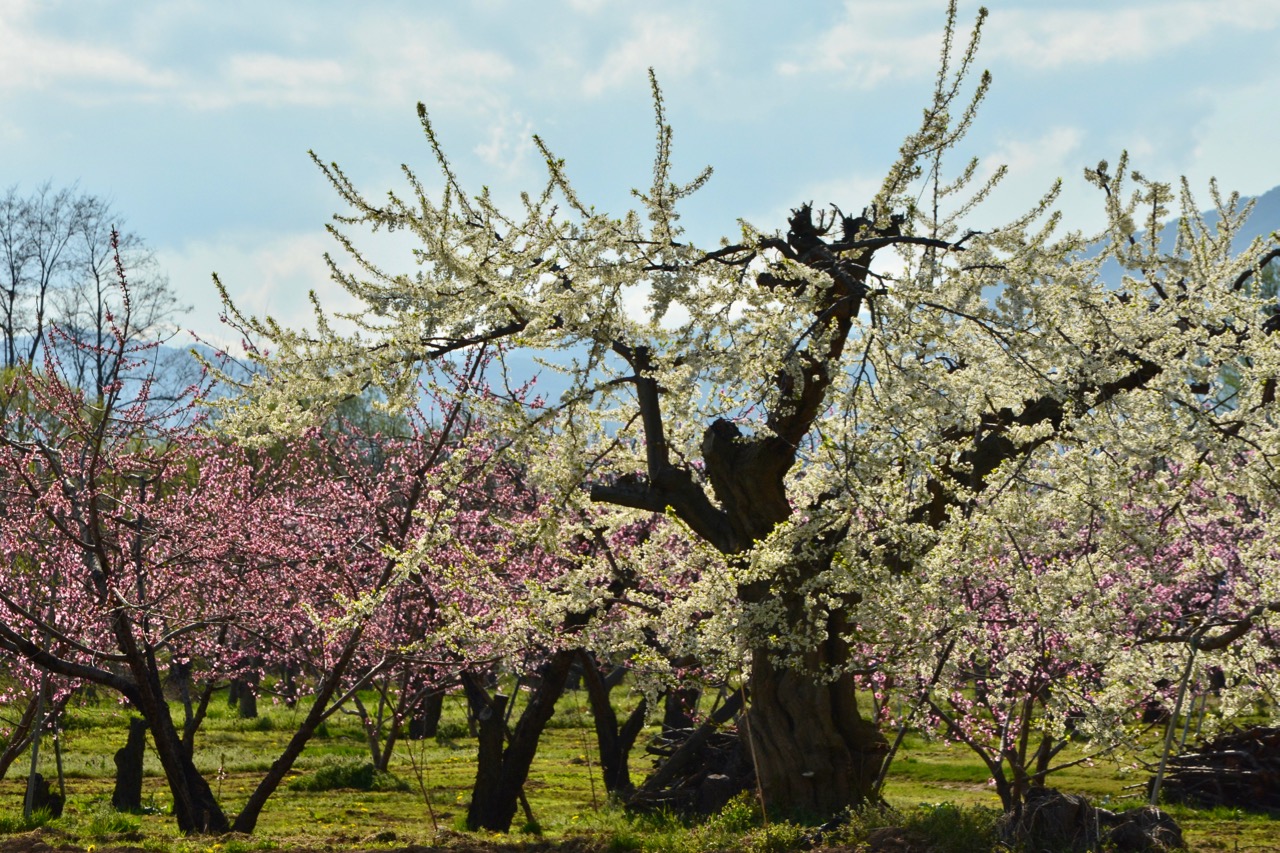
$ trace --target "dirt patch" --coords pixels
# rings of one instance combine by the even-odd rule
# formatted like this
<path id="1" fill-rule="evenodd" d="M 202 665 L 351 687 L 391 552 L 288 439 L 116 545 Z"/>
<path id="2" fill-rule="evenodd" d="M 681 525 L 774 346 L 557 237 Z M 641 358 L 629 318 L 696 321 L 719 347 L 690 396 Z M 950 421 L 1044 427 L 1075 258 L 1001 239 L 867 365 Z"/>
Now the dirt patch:
<path id="1" fill-rule="evenodd" d="M 19 835 L 10 836 L 0 839 L 0 853 L 53 853 L 57 851 L 81 851 L 83 848 L 72 845 L 52 834 L 45 831 L 36 831 Z M 126 848 L 117 848 L 121 852 Z"/>
<path id="2" fill-rule="evenodd" d="M 314 847 L 295 847 L 283 846 L 273 849 L 273 853 L 602 853 L 608 846 L 597 839 L 575 837 L 557 841 L 540 840 L 502 841 L 483 840 L 460 834 L 446 834 L 439 844 L 365 848 L 356 843 L 349 846 L 324 842 Z M 39 830 L 28 833 L 0 838 L 0 853 L 88 853 L 87 848 L 70 843 L 55 832 L 47 830 Z M 93 853 L 155 853 L 155 851 L 133 846 L 108 844 L 93 844 Z M 210 837 L 211 844 L 218 839 Z"/>

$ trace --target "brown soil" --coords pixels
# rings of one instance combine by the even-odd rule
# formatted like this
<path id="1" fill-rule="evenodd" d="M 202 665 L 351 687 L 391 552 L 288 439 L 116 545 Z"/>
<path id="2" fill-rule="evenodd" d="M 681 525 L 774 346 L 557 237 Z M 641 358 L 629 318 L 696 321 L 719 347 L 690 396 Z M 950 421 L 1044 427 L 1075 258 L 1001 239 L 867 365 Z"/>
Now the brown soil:
<path id="1" fill-rule="evenodd" d="M 584 838 L 572 838 L 561 841 L 527 841 L 493 842 L 460 835 L 444 838 L 441 845 L 412 845 L 396 848 L 380 847 L 373 849 L 362 849 L 356 845 L 344 846 L 324 844 L 314 847 L 277 847 L 272 853 L 601 853 L 606 847 L 596 840 Z M 44 829 L 0 839 L 0 853 L 88 853 L 85 847 L 70 843 L 57 832 Z M 155 851 L 128 845 L 107 844 L 93 845 L 93 853 L 155 853 Z"/>

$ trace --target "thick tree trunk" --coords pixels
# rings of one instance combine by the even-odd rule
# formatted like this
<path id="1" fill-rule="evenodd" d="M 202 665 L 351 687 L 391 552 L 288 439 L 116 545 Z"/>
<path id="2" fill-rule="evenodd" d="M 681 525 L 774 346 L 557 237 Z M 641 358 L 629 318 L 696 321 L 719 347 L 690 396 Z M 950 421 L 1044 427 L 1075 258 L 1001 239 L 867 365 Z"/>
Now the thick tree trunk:
<path id="1" fill-rule="evenodd" d="M 862 717 L 857 708 L 854 680 L 849 674 L 832 677 L 849 663 L 848 625 L 843 608 L 836 606 L 826 614 L 826 636 L 812 639 L 813 646 L 788 668 L 777 663 L 771 640 L 754 636 L 746 733 L 767 810 L 820 820 L 871 800 L 889 746 L 874 724 Z M 793 512 L 785 476 L 796 460 L 795 445 L 808 431 L 821 408 L 829 377 L 825 363 L 838 357 L 849 318 L 842 317 L 830 351 L 806 364 L 798 379 L 784 371 L 778 377 L 786 406 L 770 416 L 769 425 L 773 431 L 745 437 L 735 424 L 719 419 L 706 430 L 702 448 L 707 472 L 730 534 L 718 548 L 732 558 L 741 558 L 755 542 L 765 541 Z M 772 630 L 782 633 L 810 625 L 815 615 L 811 599 L 797 592 L 830 570 L 837 547 L 846 534 L 837 516 L 830 527 L 813 526 L 805 541 L 794 544 L 793 560 L 772 578 L 738 586 L 739 599 L 749 608 L 764 605 L 771 611 L 782 605 L 782 622 Z"/>
<path id="2" fill-rule="evenodd" d="M 483 829 L 502 832 L 509 831 L 542 731 L 554 712 L 555 702 L 562 694 L 576 651 L 557 651 L 542 669 L 540 682 L 534 690 L 513 731 L 505 732 L 506 698 L 501 696 L 490 699 L 473 677 L 464 676 L 464 683 L 473 702 L 484 705 L 477 715 L 480 743 L 476 782 L 467 816 L 467 827 L 472 830 Z M 504 735 L 507 740 L 505 750 L 502 745 Z"/>
<path id="3" fill-rule="evenodd" d="M 358 694 L 353 694 L 352 702 L 356 709 L 356 713 L 359 718 L 364 733 L 372 764 L 376 769 L 386 769 L 382 767 L 383 755 L 380 726 L 371 715 Z"/>
<path id="4" fill-rule="evenodd" d="M 173 810 L 180 831 L 186 834 L 199 833 L 223 834 L 230 830 L 230 825 L 211 788 L 195 766 L 191 755 L 174 723 L 163 688 L 159 668 L 153 649 L 139 644 L 133 634 L 133 627 L 122 610 L 115 614 L 113 627 L 120 649 L 125 653 L 129 668 L 136 682 L 135 701 L 152 734 L 153 743 L 174 800 Z"/>
<path id="5" fill-rule="evenodd" d="M 259 678 L 256 674 L 252 674 L 239 681 L 239 688 L 236 694 L 237 700 L 237 711 L 240 719 L 254 719 L 258 718 L 257 695 L 256 689 Z"/>
<path id="6" fill-rule="evenodd" d="M 299 689 L 297 683 L 298 674 L 295 664 L 288 663 L 283 666 L 279 689 L 286 707 L 292 709 L 296 706 L 299 696 Z"/>
<path id="7" fill-rule="evenodd" d="M 444 689 L 431 691 L 421 700 L 409 722 L 408 729 L 408 738 L 413 739 L 428 739 L 436 736 L 440 719 L 442 715 L 445 694 Z"/>
<path id="8" fill-rule="evenodd" d="M 509 698 L 499 693 L 492 697 L 485 708 L 477 714 L 478 741 L 477 772 L 467 816 L 467 828 L 473 830 L 484 828 L 507 832 L 515 812 L 517 798 L 513 791 L 510 798 L 503 796 L 503 751 L 506 735 L 504 717 Z M 504 803 L 509 799 L 512 804 L 508 813 Z"/>
<path id="9" fill-rule="evenodd" d="M 777 666 L 765 650 L 753 653 L 748 722 L 744 732 L 754 759 L 766 808 L 803 817 L 824 819 L 848 807 L 860 805 L 870 800 L 889 746 L 877 727 L 858 713 L 853 678 L 847 674 L 828 682 L 807 669 L 797 670 Z"/>

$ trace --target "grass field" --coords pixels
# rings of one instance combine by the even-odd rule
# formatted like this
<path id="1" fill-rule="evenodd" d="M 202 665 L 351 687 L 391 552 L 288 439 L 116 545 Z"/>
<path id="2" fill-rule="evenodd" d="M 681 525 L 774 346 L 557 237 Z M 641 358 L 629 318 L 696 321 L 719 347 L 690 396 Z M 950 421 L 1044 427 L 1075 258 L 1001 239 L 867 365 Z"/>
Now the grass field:
<path id="1" fill-rule="evenodd" d="M 75 705 L 68 712 L 61 742 L 68 803 L 63 816 L 39 829 L 41 838 L 53 846 L 69 844 L 91 851 L 125 847 L 200 853 L 241 853 L 252 850 L 314 850 L 391 849 L 445 842 L 462 847 L 534 841 L 530 826 L 503 839 L 461 832 L 474 769 L 475 742 L 469 737 L 460 700 L 448 700 L 438 739 L 400 742 L 392 768 L 394 780 L 378 790 L 303 790 L 318 772 L 337 776 L 369 759 L 364 737 L 355 716 L 336 715 L 306 750 L 289 781 L 268 803 L 254 836 L 183 838 L 168 813 L 171 801 L 154 755 L 148 754 L 143 814 L 118 814 L 110 807 L 115 751 L 124 743 L 127 711 L 109 702 Z M 526 791 L 542 839 L 575 839 L 598 849 L 676 851 L 755 849 L 786 850 L 802 842 L 802 829 L 777 821 L 764 828 L 755 804 L 742 800 L 702 827 L 690 827 L 670 817 L 631 818 L 606 800 L 594 754 L 595 746 L 585 694 L 569 693 L 561 702 L 541 745 Z M 965 748 L 910 735 L 904 741 L 886 787 L 886 798 L 903 820 L 933 827 L 947 849 L 965 849 L 964 832 L 993 818 L 999 802 L 987 783 L 987 770 Z M 259 718 L 241 721 L 221 702 L 216 702 L 197 739 L 197 761 L 229 813 L 235 813 L 288 737 L 299 710 L 263 704 Z M 1201 811 L 1175 806 L 1169 809 L 1182 825 L 1192 850 L 1280 850 L 1280 821 L 1232 810 Z M 1088 796 L 1114 809 L 1137 803 L 1147 772 L 1102 760 L 1052 777 L 1054 787 Z M 26 760 L 17 762 L 0 785 L 0 831 L 15 840 L 28 829 L 21 820 Z M 54 752 L 47 738 L 41 751 L 41 768 L 47 779 L 55 778 Z M 639 780 L 650 764 L 638 747 L 632 761 L 633 777 Z M 22 849 L 0 843 L 0 850 Z"/>

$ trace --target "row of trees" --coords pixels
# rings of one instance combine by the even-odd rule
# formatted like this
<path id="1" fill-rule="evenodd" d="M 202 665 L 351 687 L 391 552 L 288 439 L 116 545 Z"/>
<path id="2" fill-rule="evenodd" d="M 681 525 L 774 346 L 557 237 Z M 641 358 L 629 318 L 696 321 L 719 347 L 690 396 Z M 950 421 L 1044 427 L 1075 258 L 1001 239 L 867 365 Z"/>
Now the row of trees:
<path id="1" fill-rule="evenodd" d="M 509 828 L 541 733 L 573 667 L 582 671 L 592 704 L 606 788 L 624 798 L 634 790 L 627 763 L 643 722 L 663 706 L 647 697 L 619 722 L 608 693 L 627 672 L 649 698 L 701 686 L 732 686 L 742 678 L 741 646 L 722 559 L 692 547 L 676 525 L 648 516 L 595 511 L 574 520 L 494 443 L 494 433 L 457 403 L 483 376 L 484 360 L 444 367 L 429 396 L 436 410 L 391 418 L 348 404 L 316 428 L 254 448 L 217 438 L 189 399 L 184 409 L 120 395 L 122 380 L 97 399 L 70 383 L 53 358 L 41 371 L 22 371 L 5 388 L 0 551 L 12 570 L 0 585 L 0 647 L 22 662 L 8 676 L 28 690 L 27 714 L 52 717 L 80 683 L 114 689 L 144 716 L 173 793 L 175 817 L 184 831 L 252 831 L 262 809 L 325 719 L 343 709 L 362 716 L 374 765 L 385 769 L 407 725 L 452 689 L 464 694 L 478 723 L 480 751 L 468 822 L 474 827 Z M 1212 491 L 1212 477 L 1154 465 L 1122 498 L 1135 530 L 1051 523 L 1024 541 L 1006 526 L 970 541 L 967 557 L 867 577 L 859 630 L 847 635 L 856 683 L 875 708 L 868 724 L 931 730 L 969 746 L 988 763 L 998 796 L 1011 809 L 1062 764 L 1056 760 L 1072 737 L 1095 756 L 1132 746 L 1149 707 L 1176 708 L 1187 686 L 1219 688 L 1224 719 L 1275 681 L 1275 637 L 1263 623 L 1271 579 L 1267 518 L 1238 497 Z M 215 692 L 231 685 L 268 692 L 305 710 L 288 742 L 238 814 L 228 816 L 195 765 L 200 727 Z M 512 727 L 498 674 L 518 674 L 528 699 Z M 142 367 L 122 331 L 114 338 L 117 368 Z M 1142 505 L 1148 479 L 1160 484 L 1161 503 Z M 718 722 L 732 720 L 743 703 L 735 693 Z"/>
<path id="2" fill-rule="evenodd" d="M 678 527 L 652 516 L 594 510 L 574 519 L 494 442 L 495 433 L 457 402 L 483 378 L 485 361 L 442 365 L 429 395 L 435 413 L 390 417 L 346 404 L 315 429 L 251 447 L 217 438 L 190 399 L 181 410 L 140 395 L 125 400 L 120 379 L 101 397 L 85 395 L 51 357 L 41 370 L 16 373 L 4 393 L 2 554 L 12 568 L 0 589 L 0 647 L 25 662 L 8 673 L 36 701 L 10 704 L 50 718 L 79 684 L 94 683 L 120 693 L 146 720 L 173 793 L 177 822 L 185 831 L 252 831 L 259 813 L 324 720 L 343 709 L 362 715 L 373 762 L 384 770 L 406 725 L 453 689 L 464 694 L 478 723 L 480 751 L 468 822 L 474 827 L 509 828 L 540 736 L 572 667 L 581 669 L 591 699 L 606 787 L 624 798 L 634 790 L 627 763 L 643 722 L 663 705 L 644 698 L 626 721 L 615 717 L 608 691 L 625 672 L 652 697 L 699 685 L 735 685 L 742 677 L 742 649 L 722 559 L 692 547 Z M 971 541 L 967 558 L 868 576 L 858 632 L 847 634 L 856 682 L 874 704 L 871 724 L 932 729 L 975 750 L 990 767 L 997 792 L 1010 809 L 1053 771 L 1068 739 L 1081 737 L 1095 755 L 1132 745 L 1146 707 L 1174 708 L 1188 681 L 1220 686 L 1224 715 L 1274 681 L 1275 638 L 1265 624 L 1251 631 L 1268 593 L 1266 518 L 1240 498 L 1211 491 L 1211 478 L 1157 465 L 1133 482 L 1123 504 L 1145 541 L 1098 524 L 1075 529 L 1056 520 L 1024 541 L 1006 527 Z M 238 814 L 228 816 L 195 765 L 199 729 L 215 692 L 233 683 L 305 708 L 289 741 Z M 518 674 L 529 698 L 513 726 L 496 675 Z M 119 372 L 147 366 L 120 330 L 112 350 Z M 1165 502 L 1143 506 L 1146 479 L 1158 482 Z M 743 704 L 735 693 L 718 722 L 730 721 Z M 900 601 L 916 601 L 914 619 L 904 619 Z"/>
<path id="3" fill-rule="evenodd" d="M 181 354 L 157 345 L 174 335 L 176 320 L 184 311 L 154 257 L 137 234 L 122 230 L 124 220 L 107 200 L 72 187 L 55 188 L 48 181 L 25 195 L 11 185 L 0 198 L 0 381 L 7 386 L 49 356 L 57 360 L 68 382 L 102 395 L 118 379 L 114 334 L 122 333 L 137 346 L 136 354 L 149 356 L 148 371 L 131 371 L 134 383 L 163 384 L 169 396 L 193 375 L 192 363 Z M 73 692 L 67 683 L 50 684 L 48 672 L 25 670 L 21 662 L 9 662 L 19 676 L 5 687 L 6 709 L 14 717 L 5 720 L 5 748 L 0 753 L 0 776 L 30 744 L 34 774 L 41 729 L 56 728 L 59 713 Z M 127 292 L 119 286 L 118 273 L 127 267 L 134 284 Z M 6 396 L 4 412 L 14 411 L 14 401 Z M 18 392 L 24 403 L 31 403 L 30 397 Z"/>
<path id="4" fill-rule="evenodd" d="M 544 141 L 549 180 L 513 213 L 460 187 L 423 108 L 418 111 L 442 174 L 436 197 L 407 169 L 408 191 L 366 198 L 337 166 L 316 161 L 350 209 L 331 228 L 355 264 L 330 263 L 334 277 L 367 306 L 351 335 L 319 312 L 315 330 L 295 331 L 227 309 L 256 370 L 206 423 L 156 408 L 146 386 L 127 404 L 118 373 L 88 396 L 55 353 L 9 389 L 4 439 L 4 551 L 21 570 L 1 597 L 0 644 L 44 673 L 106 685 L 128 698 L 148 720 L 184 831 L 247 830 L 323 718 L 373 685 L 394 709 L 388 729 L 361 699 L 375 755 L 385 755 L 413 701 L 449 684 L 464 691 L 481 725 L 470 825 L 506 829 L 542 730 L 573 661 L 589 660 L 596 697 L 614 663 L 671 686 L 675 673 L 736 686 L 761 795 L 769 807 L 823 816 L 876 798 L 893 748 L 883 726 L 934 726 L 981 754 L 1007 807 L 1044 780 L 1072 732 L 1109 751 L 1132 736 L 1144 702 L 1181 704 L 1190 686 L 1214 676 L 1226 715 L 1275 685 L 1276 541 L 1269 519 L 1278 491 L 1276 304 L 1258 277 L 1280 253 L 1275 241 L 1230 249 L 1249 208 L 1212 190 L 1216 224 L 1207 226 L 1192 195 L 1105 161 L 1087 172 L 1108 212 L 1105 234 L 1060 233 L 1053 189 L 1027 215 L 1000 227 L 968 225 L 1003 173 L 976 184 L 976 161 L 945 174 L 990 82 L 985 74 L 967 91 L 982 24 L 957 54 L 953 3 L 938 78 L 924 118 L 860 216 L 802 204 L 779 233 L 750 226 L 712 250 L 691 245 L 679 227 L 679 203 L 709 180 L 672 181 L 670 129 L 656 82 L 657 160 L 639 211 L 610 217 L 583 201 Z M 252 681 L 265 670 L 312 695 L 305 720 L 238 816 L 227 817 L 191 759 L 203 701 L 229 679 Z M 368 262 L 344 228 L 403 231 L 421 240 L 412 274 Z M 340 418 L 347 401 L 371 394 L 389 410 L 414 412 L 403 437 L 369 436 Z M 639 723 L 614 717 L 597 701 L 597 730 L 619 791 Z M 568 378 L 558 400 L 514 380 L 513 350 L 529 350 Z M 512 727 L 490 676 L 500 666 L 529 677 L 530 698 Z M 191 700 L 175 719 L 161 686 L 169 668 L 190 681 Z M 128 327 L 111 328 L 114 371 L 138 361 Z M 1176 200 L 1181 230 L 1172 252 L 1157 241 Z M 1118 286 L 1100 274 L 1109 260 L 1125 271 Z"/>

